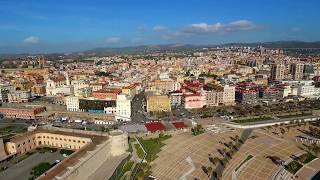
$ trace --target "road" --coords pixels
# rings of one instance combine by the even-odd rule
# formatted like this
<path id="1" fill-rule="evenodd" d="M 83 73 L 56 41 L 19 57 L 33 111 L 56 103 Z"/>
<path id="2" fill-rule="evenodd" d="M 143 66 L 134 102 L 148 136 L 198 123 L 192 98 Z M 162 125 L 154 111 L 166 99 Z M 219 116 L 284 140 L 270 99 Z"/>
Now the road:
<path id="1" fill-rule="evenodd" d="M 133 98 L 132 103 L 132 122 L 136 123 L 140 123 L 144 122 L 148 119 L 146 115 L 146 113 L 144 107 L 143 107 L 146 102 L 145 98 L 144 91 L 142 91 Z"/>

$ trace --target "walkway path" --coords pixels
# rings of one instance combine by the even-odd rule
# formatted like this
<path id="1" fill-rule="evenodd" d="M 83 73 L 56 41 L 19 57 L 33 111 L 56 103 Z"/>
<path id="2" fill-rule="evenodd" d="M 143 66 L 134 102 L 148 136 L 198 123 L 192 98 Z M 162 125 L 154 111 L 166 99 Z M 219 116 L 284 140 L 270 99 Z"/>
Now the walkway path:
<path id="1" fill-rule="evenodd" d="M 180 180 L 186 180 L 187 178 L 186 177 L 190 175 L 195 169 L 195 165 L 194 165 L 193 161 L 189 155 L 186 159 L 186 160 L 189 164 L 191 166 L 190 170 L 187 171 L 184 175 L 180 177 Z"/>

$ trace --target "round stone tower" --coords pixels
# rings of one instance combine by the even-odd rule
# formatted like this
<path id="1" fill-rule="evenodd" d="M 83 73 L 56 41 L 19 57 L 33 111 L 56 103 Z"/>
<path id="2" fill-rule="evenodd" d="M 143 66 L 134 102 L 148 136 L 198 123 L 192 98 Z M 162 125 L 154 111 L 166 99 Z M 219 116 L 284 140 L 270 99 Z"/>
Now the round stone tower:
<path id="1" fill-rule="evenodd" d="M 110 134 L 111 144 L 111 155 L 114 156 L 118 156 L 124 154 L 128 148 L 128 133 L 124 132 L 120 130 L 115 130 L 108 133 Z"/>

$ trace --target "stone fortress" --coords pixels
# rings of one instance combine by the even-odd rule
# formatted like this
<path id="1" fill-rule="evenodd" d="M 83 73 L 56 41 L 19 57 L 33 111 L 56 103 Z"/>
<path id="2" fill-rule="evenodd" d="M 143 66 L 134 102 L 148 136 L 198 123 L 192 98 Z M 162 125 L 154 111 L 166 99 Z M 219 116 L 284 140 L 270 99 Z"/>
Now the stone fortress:
<path id="1" fill-rule="evenodd" d="M 92 179 L 107 179 L 111 177 L 116 167 L 129 154 L 125 152 L 128 148 L 128 134 L 120 130 L 116 130 L 109 133 L 103 133 L 79 130 L 68 129 L 52 127 L 41 127 L 13 137 L 9 142 L 4 143 L 1 140 L 0 155 L 1 160 L 14 156 L 19 156 L 31 151 L 39 147 L 50 147 L 68 149 L 75 151 L 75 152 L 49 170 L 37 179 L 81 180 Z"/>

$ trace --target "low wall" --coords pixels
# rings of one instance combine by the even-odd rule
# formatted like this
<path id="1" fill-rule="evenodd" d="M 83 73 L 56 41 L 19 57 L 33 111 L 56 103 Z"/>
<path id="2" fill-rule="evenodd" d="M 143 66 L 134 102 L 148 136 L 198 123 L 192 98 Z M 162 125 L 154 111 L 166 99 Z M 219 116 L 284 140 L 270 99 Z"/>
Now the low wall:
<path id="1" fill-rule="evenodd" d="M 158 138 L 161 133 L 164 135 L 176 135 L 188 132 L 191 132 L 191 128 L 186 128 L 184 129 L 178 129 L 166 131 L 160 131 L 152 133 L 151 132 L 147 132 L 143 133 L 144 132 L 138 133 L 130 133 L 130 138 L 139 137 L 141 137 L 145 139 L 154 138 Z"/>
<path id="2" fill-rule="evenodd" d="M 72 167 L 68 167 L 68 171 L 67 171 L 62 175 L 58 177 L 54 178 L 57 179 L 75 180 L 82 179 L 88 179 L 92 173 L 96 171 L 101 165 L 111 157 L 111 148 L 110 139 L 102 144 L 98 145 L 97 149 L 93 151 L 89 152 L 82 158 L 80 160 L 76 165 Z"/>
<path id="3" fill-rule="evenodd" d="M 73 133 L 84 134 L 91 135 L 104 136 L 108 136 L 109 134 L 104 132 L 90 131 L 81 130 L 75 129 L 62 128 L 58 127 L 48 126 L 42 126 L 38 128 L 54 131 L 61 131 Z"/>
<path id="4" fill-rule="evenodd" d="M 311 121 L 315 121 L 320 119 L 320 117 L 316 117 L 312 118 L 299 119 L 293 120 L 288 120 L 271 122 L 261 123 L 245 125 L 246 124 L 241 125 L 243 124 L 229 123 L 223 123 L 226 125 L 234 128 L 247 129 L 254 128 L 258 128 L 270 126 L 284 124 L 289 124 L 291 122 L 302 122 L 302 121 L 306 122 Z"/>

